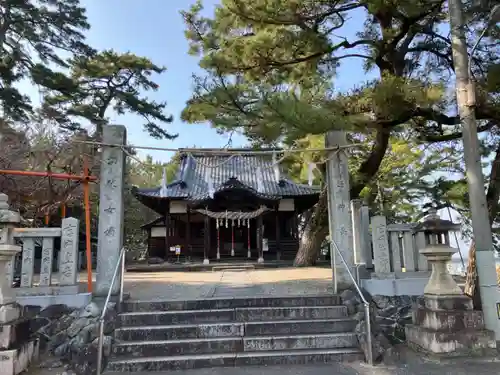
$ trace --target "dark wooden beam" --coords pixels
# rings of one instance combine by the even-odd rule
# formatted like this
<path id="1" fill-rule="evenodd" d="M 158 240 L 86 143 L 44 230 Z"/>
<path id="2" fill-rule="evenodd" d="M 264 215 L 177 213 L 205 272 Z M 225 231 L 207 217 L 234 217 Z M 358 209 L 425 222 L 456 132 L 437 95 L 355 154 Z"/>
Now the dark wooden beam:
<path id="1" fill-rule="evenodd" d="M 165 228 L 166 233 L 165 234 L 165 248 L 164 259 L 166 260 L 168 257 L 170 249 L 170 240 L 169 236 L 170 222 L 170 212 L 169 205 L 168 204 L 167 211 L 164 216 Z"/>
<path id="2" fill-rule="evenodd" d="M 210 217 L 206 216 L 204 218 L 204 260 L 207 259 L 208 259 L 208 251 L 210 244 L 210 233 L 209 218 Z"/>
<path id="3" fill-rule="evenodd" d="M 279 206 L 278 204 L 275 208 L 275 234 L 276 254 L 276 260 L 279 261 L 281 260 L 281 247 L 280 240 L 281 242 L 280 236 L 281 238 L 280 227 Z"/>
<path id="4" fill-rule="evenodd" d="M 148 233 L 147 244 L 147 250 L 148 258 L 151 257 L 151 235 L 152 227 L 151 227 L 147 229 Z"/>
<path id="5" fill-rule="evenodd" d="M 188 257 L 188 261 L 190 261 L 192 256 L 191 236 L 191 212 L 189 206 L 187 209 L 187 216 L 186 231 L 185 236 L 186 236 L 185 240 L 187 257 Z"/>
<path id="6" fill-rule="evenodd" d="M 263 258 L 263 249 L 262 245 L 263 233 L 262 227 L 263 223 L 263 219 L 261 214 L 260 216 L 258 216 L 256 221 L 257 223 L 256 227 L 257 239 L 258 258 Z"/>

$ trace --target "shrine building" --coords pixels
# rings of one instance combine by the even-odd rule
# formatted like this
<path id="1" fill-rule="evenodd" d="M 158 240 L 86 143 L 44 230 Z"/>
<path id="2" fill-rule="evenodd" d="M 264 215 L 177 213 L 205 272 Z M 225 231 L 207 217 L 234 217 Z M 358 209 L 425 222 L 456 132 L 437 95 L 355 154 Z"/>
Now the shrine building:
<path id="1" fill-rule="evenodd" d="M 159 257 L 169 261 L 189 260 L 193 262 L 232 261 L 290 261 L 294 259 L 299 246 L 298 228 L 300 214 L 309 209 L 319 200 L 319 188 L 295 183 L 282 173 L 271 152 L 263 153 L 249 153 L 249 149 L 218 150 L 213 149 L 200 149 L 196 150 L 180 150 L 180 164 L 175 180 L 158 187 L 134 189 L 134 194 L 138 200 L 162 216 L 142 227 L 148 232 L 148 257 Z"/>

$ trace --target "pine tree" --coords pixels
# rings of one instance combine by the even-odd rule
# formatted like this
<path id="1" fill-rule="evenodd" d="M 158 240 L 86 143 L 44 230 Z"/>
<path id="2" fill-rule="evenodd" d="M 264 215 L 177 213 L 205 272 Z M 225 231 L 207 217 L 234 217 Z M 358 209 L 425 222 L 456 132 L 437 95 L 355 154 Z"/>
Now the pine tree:
<path id="1" fill-rule="evenodd" d="M 327 130 L 342 129 L 367 139 L 367 150 L 352 171 L 351 198 L 358 198 L 376 177 L 389 148 L 391 138 L 404 130 L 415 140 L 439 139 L 444 142 L 450 132 L 455 137 L 459 120 L 457 116 L 448 115 L 451 102 L 446 95 L 446 75 L 453 71 L 450 40 L 438 28 L 446 22 L 445 2 L 436 0 L 412 0 L 386 1 L 382 0 L 333 2 L 281 0 L 277 1 L 261 0 L 250 3 L 237 0 L 227 0 L 218 8 L 212 17 L 203 17 L 201 1 L 183 15 L 187 26 L 186 34 L 191 43 L 191 53 L 200 56 L 200 65 L 205 71 L 205 75 L 196 79 L 196 90 L 182 116 L 189 122 L 208 121 L 215 127 L 224 131 L 239 130 L 251 138 L 266 142 L 294 141 L 310 134 L 324 134 Z M 378 71 L 380 78 L 364 83 L 347 93 L 335 94 L 331 89 L 337 67 L 350 59 L 362 59 L 366 69 Z M 356 13 L 358 18 L 364 16 L 364 30 L 354 39 L 343 37 L 345 20 Z M 480 120 L 493 118 L 496 114 L 489 97 L 483 96 L 478 104 L 477 115 Z M 326 212 L 324 197 L 318 202 L 317 213 Z M 321 237 L 326 231 L 313 230 Z M 325 223 L 312 217 L 313 223 Z"/>
<path id="2" fill-rule="evenodd" d="M 56 121 L 64 128 L 72 130 L 80 129 L 82 125 L 82 120 L 88 120 L 95 128 L 95 134 L 98 138 L 102 133 L 102 127 L 108 123 L 109 111 L 113 110 L 119 114 L 130 113 L 137 115 L 144 120 L 144 129 L 151 136 L 155 138 L 175 139 L 177 135 L 171 134 L 163 128 L 162 124 L 170 124 L 173 118 L 165 113 L 166 103 L 157 102 L 144 96 L 144 92 L 158 90 L 159 85 L 150 77 L 154 74 L 162 74 L 166 69 L 156 65 L 149 59 L 129 53 L 120 54 L 114 51 L 103 51 L 89 55 L 77 55 L 70 60 L 70 75 L 66 79 L 67 90 L 61 93 L 61 90 L 49 92 L 45 99 L 43 107 L 43 115 Z"/>
<path id="3" fill-rule="evenodd" d="M 32 104 L 28 95 L 20 91 L 17 85 L 22 79 L 27 79 L 39 86 L 58 90 L 64 77 L 58 72 L 58 68 L 64 68 L 68 66 L 64 55 L 76 53 L 86 55 L 93 50 L 84 43 L 84 33 L 89 27 L 84 9 L 78 0 L 4 0 L 0 6 L 0 46 L 1 50 L 0 73 L 0 104 L 2 116 L 5 120 L 25 121 L 33 111 Z"/>

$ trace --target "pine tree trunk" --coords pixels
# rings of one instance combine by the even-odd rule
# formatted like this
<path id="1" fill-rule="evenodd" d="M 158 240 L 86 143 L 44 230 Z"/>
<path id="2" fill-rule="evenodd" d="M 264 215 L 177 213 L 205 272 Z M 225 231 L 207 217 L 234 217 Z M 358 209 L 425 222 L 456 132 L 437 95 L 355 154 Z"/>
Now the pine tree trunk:
<path id="1" fill-rule="evenodd" d="M 476 258 L 476 249 L 475 244 L 473 241 L 469 249 L 468 258 L 468 263 L 466 277 L 466 282 L 464 290 L 465 295 L 469 296 L 473 301 L 474 308 L 477 310 L 482 310 L 480 295 L 479 285 L 479 281 L 477 273 Z"/>
<path id="2" fill-rule="evenodd" d="M 491 224 L 498 213 L 500 194 L 500 143 L 496 150 L 496 154 L 491 167 L 490 175 L 490 179 L 487 192 L 487 205 L 489 213 L 489 219 Z M 477 272 L 476 257 L 476 249 L 474 241 L 473 241 L 469 249 L 468 262 L 466 281 L 464 292 L 465 294 L 473 299 L 474 307 L 477 310 L 482 310 L 479 286 L 479 280 Z"/>
<path id="3" fill-rule="evenodd" d="M 314 209 L 314 211 L 305 225 L 302 235 L 300 239 L 299 248 L 294 262 L 294 266 L 313 266 L 318 258 L 322 243 L 325 239 L 328 232 L 327 198 L 327 193 L 325 188 L 320 195 L 319 200 Z"/>

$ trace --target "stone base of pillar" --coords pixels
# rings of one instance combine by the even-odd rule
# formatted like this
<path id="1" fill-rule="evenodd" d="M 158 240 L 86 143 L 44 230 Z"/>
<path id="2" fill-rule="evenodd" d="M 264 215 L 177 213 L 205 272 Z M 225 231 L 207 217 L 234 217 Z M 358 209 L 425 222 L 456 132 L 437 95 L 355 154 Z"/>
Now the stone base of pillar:
<path id="1" fill-rule="evenodd" d="M 252 251 L 248 250 L 247 255 L 248 258 L 251 258 L 251 252 Z"/>
<path id="2" fill-rule="evenodd" d="M 39 343 L 38 339 L 30 339 L 32 340 L 17 345 L 17 349 L 0 350 L 0 367 L 2 375 L 15 375 L 25 371 L 33 363 L 39 360 Z"/>
<path id="3" fill-rule="evenodd" d="M 16 320 L 21 316 L 22 308 L 19 304 L 18 304 L 14 302 L 12 303 L 8 303 L 0 305 L 0 324 L 4 324 L 15 321 Z"/>
<path id="4" fill-rule="evenodd" d="M 494 333 L 485 329 L 482 311 L 473 311 L 472 302 L 467 296 L 437 296 L 427 295 L 418 299 L 414 307 L 412 324 L 405 327 L 407 342 L 413 348 L 430 354 L 451 356 L 472 355 L 487 355 L 496 349 L 496 343 Z"/>
<path id="5" fill-rule="evenodd" d="M 259 257 L 257 261 L 259 263 L 264 263 L 264 258 L 263 257 Z"/>
<path id="6" fill-rule="evenodd" d="M 31 340 L 32 336 L 31 337 L 30 320 L 28 319 L 17 319 L 15 320 L 1 325 L 0 334 L 0 350 L 8 350 L 12 348 L 17 348 L 22 344 Z"/>
<path id="7" fill-rule="evenodd" d="M 344 289 L 349 287 L 353 285 L 353 282 L 351 278 L 343 265 L 338 265 L 338 263 L 335 269 L 335 274 L 337 279 L 337 283 L 339 287 L 339 289 Z M 356 277 L 356 272 L 354 267 L 350 270 L 354 277 Z"/>
<path id="8" fill-rule="evenodd" d="M 216 255 L 217 260 L 220 260 L 220 253 L 218 249 L 217 253 L 217 257 Z"/>
<path id="9" fill-rule="evenodd" d="M 203 261 L 203 263 L 204 265 L 208 265 L 210 262 L 208 258 L 205 258 Z"/>

